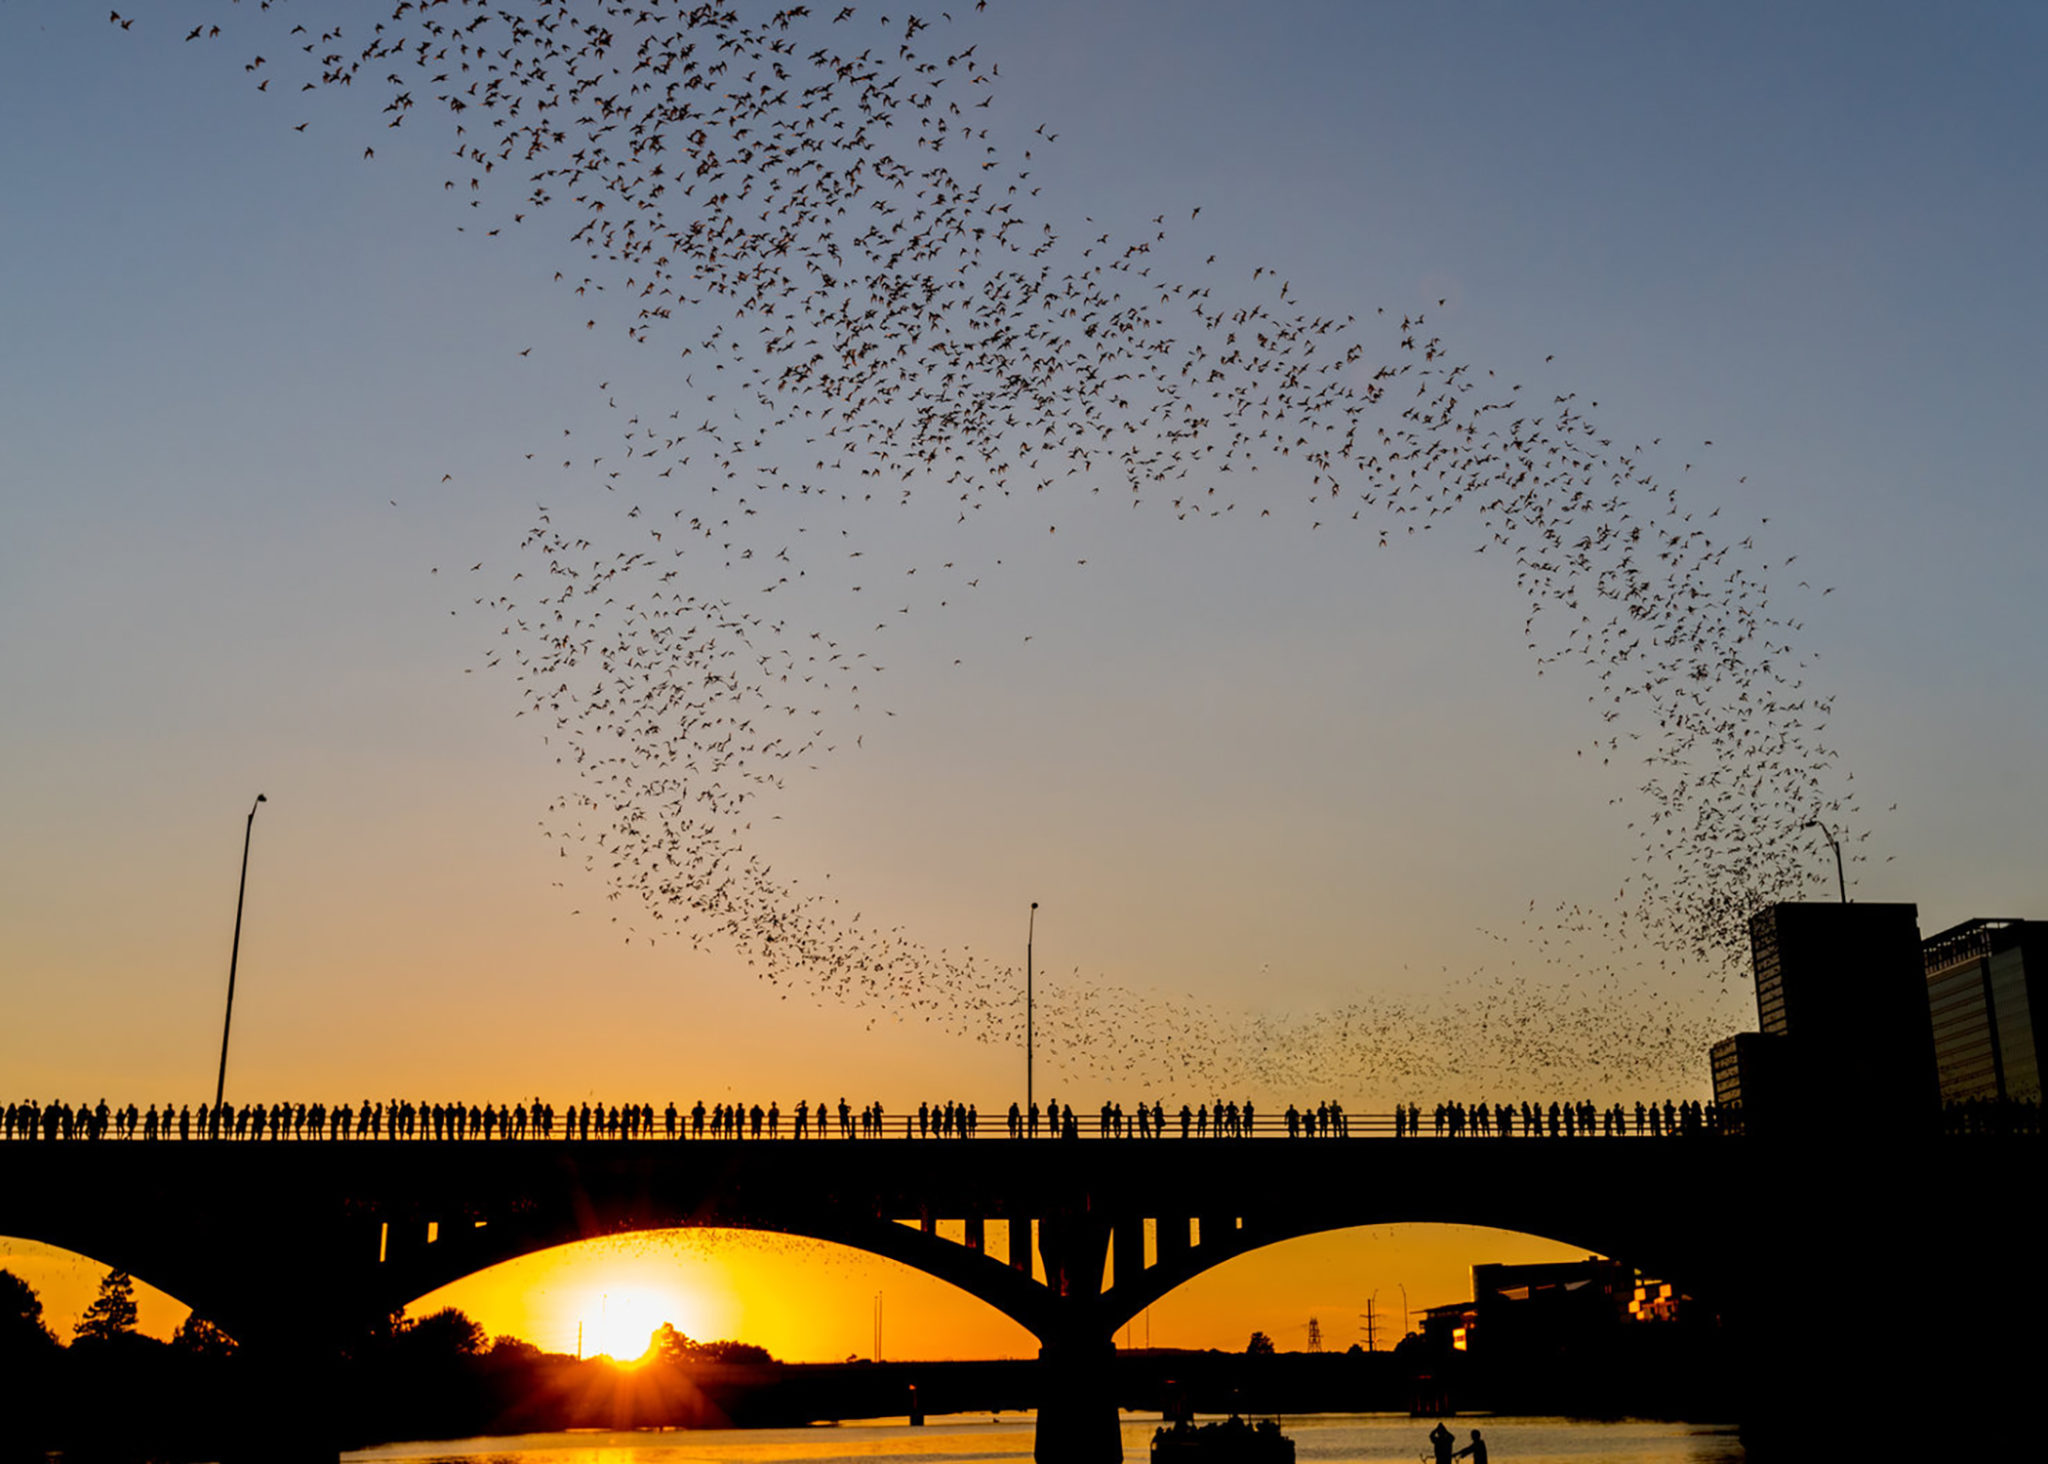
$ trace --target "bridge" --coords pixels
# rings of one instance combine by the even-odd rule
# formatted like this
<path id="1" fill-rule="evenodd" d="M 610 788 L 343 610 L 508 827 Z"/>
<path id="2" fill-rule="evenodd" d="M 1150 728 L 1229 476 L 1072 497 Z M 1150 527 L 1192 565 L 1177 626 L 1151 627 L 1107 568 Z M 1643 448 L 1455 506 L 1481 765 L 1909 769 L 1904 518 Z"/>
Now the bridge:
<path id="1" fill-rule="evenodd" d="M 216 1322 L 274 1369 L 265 1395 L 300 1431 L 326 1404 L 310 1394 L 349 1332 L 444 1284 L 514 1257 L 580 1239 L 680 1227 L 735 1226 L 824 1239 L 890 1258 L 957 1286 L 1019 1322 L 1040 1340 L 1045 1386 L 1035 1453 L 1042 1462 L 1097 1464 L 1122 1457 L 1109 1373 L 1115 1331 L 1149 1305 L 1210 1267 L 1265 1246 L 1328 1230 L 1400 1222 L 1458 1223 L 1532 1233 L 1619 1259 L 1709 1302 L 1754 1338 L 1760 1389 L 1797 1358 L 1770 1320 L 1823 1269 L 1863 1289 L 1862 1269 L 1897 1264 L 1896 1247 L 1922 1245 L 1953 1199 L 2030 1215 L 2029 1182 L 2040 1150 L 1930 1135 L 1839 1137 L 1794 1147 L 1699 1132 L 1655 1139 L 1299 1139 L 720 1141 L 17 1142 L 0 1145 L 0 1233 L 65 1247 L 148 1280 Z"/>

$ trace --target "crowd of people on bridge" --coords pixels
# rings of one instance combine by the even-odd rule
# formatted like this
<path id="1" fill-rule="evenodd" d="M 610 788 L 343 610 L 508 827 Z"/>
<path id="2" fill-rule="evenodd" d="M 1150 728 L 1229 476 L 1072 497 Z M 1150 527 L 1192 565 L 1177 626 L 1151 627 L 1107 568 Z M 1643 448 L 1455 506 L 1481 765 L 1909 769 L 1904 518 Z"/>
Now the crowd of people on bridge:
<path id="1" fill-rule="evenodd" d="M 1523 1137 L 1573 1138 L 1646 1136 L 1657 1137 L 1723 1133 L 1727 1115 L 1718 1103 L 1676 1102 L 1668 1099 L 1661 1103 L 1634 1103 L 1632 1130 L 1629 1108 L 1618 1102 L 1601 1109 L 1589 1100 L 1549 1103 L 1547 1110 L 1539 1103 L 1501 1104 L 1448 1102 L 1436 1105 L 1433 1115 L 1433 1136 L 1455 1138 L 1484 1137 L 1515 1138 L 1518 1130 Z M 1396 1136 L 1419 1135 L 1422 1116 L 1416 1105 L 1396 1109 Z"/>
<path id="2" fill-rule="evenodd" d="M 959 1139 L 980 1137 L 978 1106 L 970 1102 L 926 1102 L 892 1121 L 879 1100 L 856 1109 L 843 1097 L 835 1103 L 801 1100 L 786 1111 L 776 1102 L 695 1103 L 685 1112 L 671 1102 L 658 1112 L 650 1103 L 572 1103 L 560 1110 L 538 1098 L 512 1105 L 386 1101 L 151 1106 L 22 1102 L 7 1104 L 0 1132 L 6 1140 L 280 1140 L 729 1140 L 855 1138 Z M 1103 1139 L 1230 1139 L 1267 1136 L 1314 1140 L 1386 1133 L 1398 1138 L 1525 1138 L 1658 1137 L 1720 1134 L 1734 1127 L 1716 1103 L 1662 1101 L 1598 1107 L 1591 1101 L 1437 1103 L 1428 1118 L 1416 1103 L 1355 1119 L 1335 1099 L 1261 1113 L 1251 1100 L 1183 1104 L 1173 1113 L 1156 1097 L 1127 1110 L 1120 1102 L 1104 1101 L 1088 1124 L 1072 1105 L 1011 1102 L 1005 1131 L 1010 1139 L 1079 1139 L 1087 1130 Z"/>

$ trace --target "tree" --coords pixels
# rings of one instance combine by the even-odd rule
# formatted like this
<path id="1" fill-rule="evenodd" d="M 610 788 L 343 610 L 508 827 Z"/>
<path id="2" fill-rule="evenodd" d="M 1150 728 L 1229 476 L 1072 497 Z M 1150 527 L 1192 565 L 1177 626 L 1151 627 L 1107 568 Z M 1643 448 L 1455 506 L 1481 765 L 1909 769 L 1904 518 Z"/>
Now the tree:
<path id="1" fill-rule="evenodd" d="M 678 1365 L 693 1360 L 697 1345 L 686 1335 L 677 1330 L 672 1323 L 663 1322 L 651 1338 L 657 1361 L 668 1365 Z"/>
<path id="2" fill-rule="evenodd" d="M 57 1426 L 66 1400 L 62 1381 L 65 1356 L 57 1338 L 43 1320 L 43 1303 L 31 1284 L 9 1270 L 0 1269 L 0 1401 L 0 1458 L 40 1458 L 43 1450 L 58 1446 Z"/>
<path id="3" fill-rule="evenodd" d="M 433 1357 L 465 1357 L 478 1355 L 484 1350 L 487 1338 L 483 1328 L 458 1308 L 448 1307 L 408 1324 L 404 1330 L 408 1350 L 418 1355 Z"/>
<path id="4" fill-rule="evenodd" d="M 772 1356 L 761 1346 L 735 1341 L 696 1342 L 666 1322 L 653 1334 L 652 1347 L 658 1361 L 670 1365 L 686 1365 L 692 1363 L 754 1364 L 772 1362 Z"/>
<path id="5" fill-rule="evenodd" d="M 12 1358 L 26 1354 L 54 1349 L 58 1341 L 43 1320 L 43 1304 L 33 1285 L 8 1270 L 0 1269 L 0 1357 Z"/>
<path id="6" fill-rule="evenodd" d="M 188 1315 L 175 1331 L 170 1344 L 176 1352 L 210 1361 L 233 1356 L 238 1344 L 215 1324 L 195 1312 Z"/>
<path id="7" fill-rule="evenodd" d="M 138 1318 L 138 1311 L 134 1298 L 132 1277 L 124 1270 L 112 1270 L 100 1283 L 98 1294 L 74 1327 L 74 1336 L 78 1341 L 109 1342 L 134 1333 Z"/>
<path id="8" fill-rule="evenodd" d="M 544 1355 L 542 1349 L 530 1341 L 511 1335 L 499 1335 L 492 1340 L 487 1356 L 494 1362 L 531 1364 L 540 1361 Z"/>
<path id="9" fill-rule="evenodd" d="M 1251 1335 L 1246 1350 L 1246 1355 L 1269 1356 L 1275 1353 L 1274 1343 L 1264 1331 L 1254 1331 Z"/>
<path id="10" fill-rule="evenodd" d="M 771 1354 L 763 1347 L 734 1340 L 721 1340 L 697 1345 L 698 1356 L 705 1360 L 723 1364 L 765 1364 L 773 1361 Z"/>

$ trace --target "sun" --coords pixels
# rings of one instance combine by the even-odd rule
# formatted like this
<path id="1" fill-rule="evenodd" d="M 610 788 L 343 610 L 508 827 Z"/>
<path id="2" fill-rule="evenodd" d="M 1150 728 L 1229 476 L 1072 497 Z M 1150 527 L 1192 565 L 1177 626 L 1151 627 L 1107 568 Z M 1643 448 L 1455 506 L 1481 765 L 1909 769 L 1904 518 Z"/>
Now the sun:
<path id="1" fill-rule="evenodd" d="M 588 1295 L 583 1310 L 586 1355 L 602 1355 L 626 1366 L 642 1362 L 650 1355 L 653 1336 L 664 1322 L 681 1325 L 688 1306 L 680 1296 L 653 1287 L 615 1288 Z"/>

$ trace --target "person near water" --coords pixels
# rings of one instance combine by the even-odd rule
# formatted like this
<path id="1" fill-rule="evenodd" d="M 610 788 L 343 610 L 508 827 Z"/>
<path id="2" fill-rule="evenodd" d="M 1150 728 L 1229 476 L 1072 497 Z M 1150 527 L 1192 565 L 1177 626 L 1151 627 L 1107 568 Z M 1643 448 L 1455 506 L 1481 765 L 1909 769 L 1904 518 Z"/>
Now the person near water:
<path id="1" fill-rule="evenodd" d="M 1454 1455 L 1455 1437 L 1440 1420 L 1428 1436 L 1428 1441 L 1432 1447 L 1435 1464 L 1449 1464 Z"/>
<path id="2" fill-rule="evenodd" d="M 1454 1458 L 1470 1458 L 1474 1464 L 1488 1464 L 1488 1449 L 1479 1429 L 1472 1429 L 1470 1444 L 1456 1451 Z"/>

